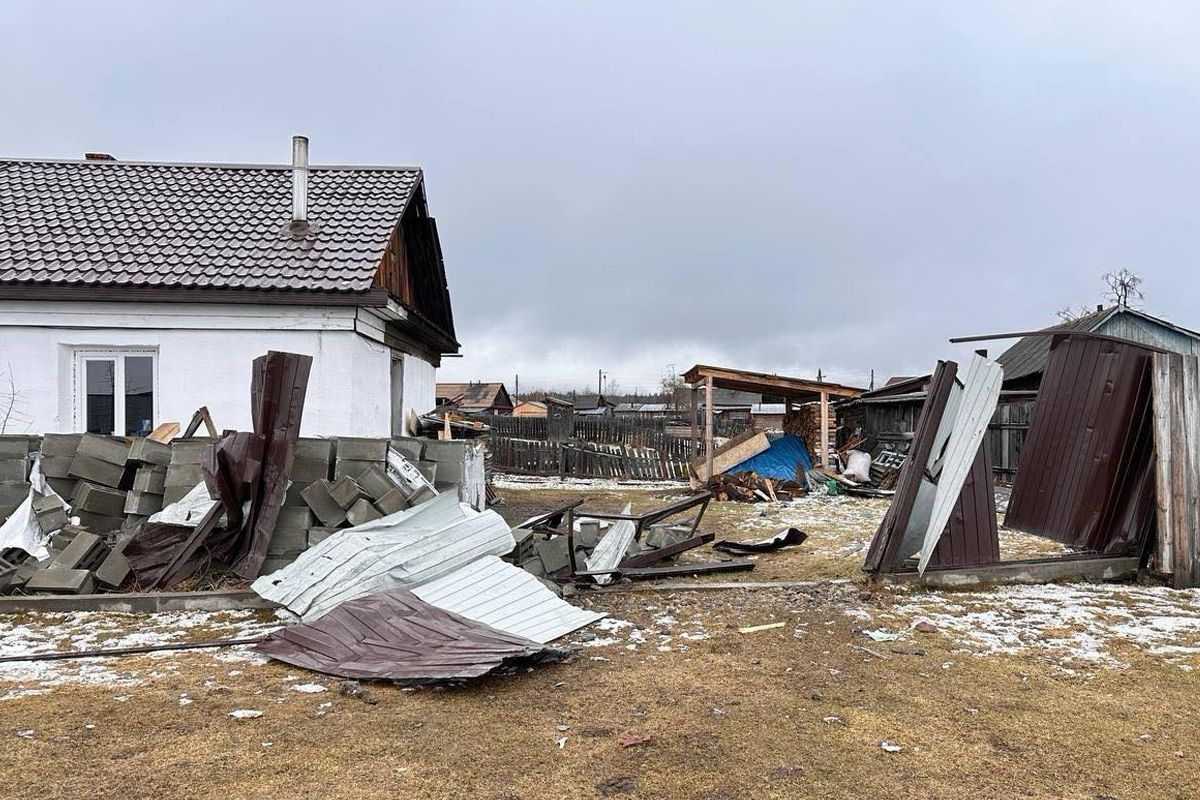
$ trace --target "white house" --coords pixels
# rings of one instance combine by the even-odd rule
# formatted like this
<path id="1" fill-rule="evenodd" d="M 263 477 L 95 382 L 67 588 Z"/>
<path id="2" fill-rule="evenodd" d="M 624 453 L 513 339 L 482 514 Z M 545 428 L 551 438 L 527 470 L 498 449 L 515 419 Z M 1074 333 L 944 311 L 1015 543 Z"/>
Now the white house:
<path id="1" fill-rule="evenodd" d="M 207 406 L 219 428 L 249 429 L 251 360 L 271 349 L 310 354 L 314 359 L 303 419 L 303 435 L 385 436 L 401 433 L 409 411 L 425 412 L 435 405 L 435 370 L 442 356 L 458 350 L 437 228 L 427 209 L 423 171 L 416 167 L 308 166 L 306 139 L 294 138 L 292 165 L 209 164 L 125 162 L 94 154 L 83 160 L 0 159 L 0 376 L 12 372 L 0 382 L 0 399 L 16 391 L 19 412 L 9 422 L 7 433 L 86 431 L 138 436 L 164 421 L 187 422 L 199 406 Z"/>

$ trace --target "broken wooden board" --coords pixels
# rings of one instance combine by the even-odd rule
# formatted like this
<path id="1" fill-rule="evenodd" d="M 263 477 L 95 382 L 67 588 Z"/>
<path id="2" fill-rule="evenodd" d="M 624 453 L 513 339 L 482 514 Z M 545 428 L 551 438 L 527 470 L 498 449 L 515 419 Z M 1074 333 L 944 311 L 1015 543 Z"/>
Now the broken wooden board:
<path id="1" fill-rule="evenodd" d="M 721 474 L 754 456 L 766 451 L 771 445 L 765 433 L 758 431 L 749 431 L 744 434 L 728 442 L 714 452 L 713 463 L 713 474 Z M 691 466 L 698 479 L 702 482 L 708 481 L 710 477 L 705 457 L 693 461 Z"/>

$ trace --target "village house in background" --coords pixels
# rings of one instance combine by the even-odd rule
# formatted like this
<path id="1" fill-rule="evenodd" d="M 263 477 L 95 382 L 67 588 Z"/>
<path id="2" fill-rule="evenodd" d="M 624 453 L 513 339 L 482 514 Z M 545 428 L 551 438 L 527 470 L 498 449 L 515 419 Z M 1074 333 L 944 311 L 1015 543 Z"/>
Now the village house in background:
<path id="1" fill-rule="evenodd" d="M 516 417 L 524 417 L 543 418 L 547 416 L 547 405 L 544 401 L 532 400 L 527 400 L 519 403 L 512 409 L 512 415 Z"/>
<path id="2" fill-rule="evenodd" d="M 515 405 L 502 382 L 471 382 L 469 383 L 438 383 L 436 387 L 436 400 L 438 406 L 453 406 L 458 413 L 466 415 L 479 414 L 511 415 Z"/>
<path id="3" fill-rule="evenodd" d="M 269 348 L 314 356 L 303 423 L 304 435 L 381 436 L 402 434 L 410 412 L 424 413 L 434 406 L 435 371 L 444 355 L 459 352 L 437 227 L 427 205 L 423 171 L 413 166 L 309 166 L 306 138 L 294 137 L 291 165 L 126 162 L 92 153 L 84 160 L 0 159 L 0 348 L 11 366 L 15 390 L 27 409 L 19 431 L 10 424 L 8 433 L 82 432 L 143 436 L 164 420 L 188 420 L 202 403 L 221 427 L 248 429 L 251 363 Z"/>
<path id="4" fill-rule="evenodd" d="M 1093 313 L 1044 329 L 1048 331 L 1091 333 L 1115 337 L 1186 355 L 1200 355 L 1200 334 L 1144 312 L 1121 305 L 1098 306 Z M 1004 388 L 1014 390 L 1037 389 L 1049 355 L 1051 336 L 1023 337 L 1002 353 L 997 359 L 1004 369 Z"/>

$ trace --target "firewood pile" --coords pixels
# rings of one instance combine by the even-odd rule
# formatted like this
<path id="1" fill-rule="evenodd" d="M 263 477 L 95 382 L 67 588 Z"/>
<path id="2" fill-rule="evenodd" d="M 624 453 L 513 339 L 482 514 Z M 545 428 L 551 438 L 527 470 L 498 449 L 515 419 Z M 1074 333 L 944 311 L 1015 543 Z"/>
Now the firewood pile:
<path id="1" fill-rule="evenodd" d="M 762 477 L 753 472 L 719 474 L 708 482 L 707 487 L 713 494 L 716 501 L 761 502 L 774 502 L 790 499 L 803 493 L 804 489 L 796 481 L 779 480 Z"/>

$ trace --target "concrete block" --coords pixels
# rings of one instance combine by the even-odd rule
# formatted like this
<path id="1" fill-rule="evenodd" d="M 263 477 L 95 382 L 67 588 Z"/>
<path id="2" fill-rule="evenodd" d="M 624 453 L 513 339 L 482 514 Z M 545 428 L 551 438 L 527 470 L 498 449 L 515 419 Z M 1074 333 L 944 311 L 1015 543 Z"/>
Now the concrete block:
<path id="1" fill-rule="evenodd" d="M 68 472 L 71 477 L 108 487 L 115 488 L 119 486 L 124 473 L 124 461 L 118 464 L 109 462 L 82 453 L 76 455 Z"/>
<path id="2" fill-rule="evenodd" d="M 331 485 L 329 492 L 333 500 L 341 507 L 348 510 L 360 499 L 364 497 L 363 491 L 351 477 L 343 477 Z"/>
<path id="3" fill-rule="evenodd" d="M 15 459 L 28 459 L 30 453 L 38 451 L 38 437 L 23 435 L 0 435 L 0 460 Z"/>
<path id="4" fill-rule="evenodd" d="M 541 561 L 546 574 L 552 574 L 570 566 L 568 542 L 566 536 L 555 536 L 548 539 L 534 539 L 534 548 Z"/>
<path id="5" fill-rule="evenodd" d="M 111 548 L 108 554 L 101 563 L 94 571 L 94 577 L 96 584 L 103 588 L 114 591 L 119 589 L 130 573 L 130 568 L 127 560 L 123 554 L 124 549 L 132 537 L 133 533 L 126 533 L 117 537 L 117 541 Z"/>
<path id="6" fill-rule="evenodd" d="M 163 500 L 164 508 L 177 502 L 190 492 L 194 486 L 166 486 L 163 495 Z"/>
<path id="7" fill-rule="evenodd" d="M 78 484 L 77 480 L 69 478 L 60 478 L 48 477 L 47 482 L 52 489 L 62 498 L 68 500 L 73 496 Z"/>
<path id="8" fill-rule="evenodd" d="M 140 466 L 135 473 L 131 490 L 145 493 L 162 494 L 165 488 L 168 467 L 156 465 Z"/>
<path id="9" fill-rule="evenodd" d="M 147 492 L 132 491 L 127 494 L 123 510 L 126 515 L 149 516 L 163 509 L 163 495 Z"/>
<path id="10" fill-rule="evenodd" d="M 338 532 L 338 529 L 329 527 L 313 527 L 308 530 L 307 545 L 308 548 L 314 547 Z"/>
<path id="11" fill-rule="evenodd" d="M 345 477 L 349 477 L 353 478 L 372 466 L 376 465 L 383 466 L 385 462 L 369 460 L 356 460 L 338 459 L 335 464 L 334 475 L 335 480 Z"/>
<path id="12" fill-rule="evenodd" d="M 295 554 L 276 556 L 267 556 L 264 560 L 259 572 L 259 576 L 268 575 L 285 567 L 291 564 L 299 554 Z"/>
<path id="13" fill-rule="evenodd" d="M 135 438 L 128 453 L 128 461 L 165 466 L 171 464 L 173 450 L 170 444 L 158 442 L 147 438 Z"/>
<path id="14" fill-rule="evenodd" d="M 71 538 L 70 543 L 51 560 L 49 567 L 54 568 L 66 569 L 87 568 L 98 549 L 104 547 L 101 537 L 86 531 L 79 531 Z"/>
<path id="15" fill-rule="evenodd" d="M 296 459 L 306 458 L 319 460 L 329 464 L 333 463 L 336 440 L 304 437 L 298 440 L 296 447 Z"/>
<path id="16" fill-rule="evenodd" d="M 276 528 L 299 529 L 306 529 L 314 525 L 315 521 L 312 514 L 307 507 L 282 507 L 277 518 Z"/>
<path id="17" fill-rule="evenodd" d="M 83 511 L 108 516 L 119 516 L 125 514 L 125 492 L 84 481 L 80 483 L 76 490 L 71 507 L 77 511 Z"/>
<path id="18" fill-rule="evenodd" d="M 519 563 L 518 566 L 530 573 L 540 578 L 546 575 L 542 560 L 535 555 L 535 556 Z"/>
<path id="19" fill-rule="evenodd" d="M 0 483 L 0 507 L 11 505 L 16 506 L 23 502 L 28 497 L 31 486 L 29 483 L 21 482 L 14 482 L 10 483 Z"/>
<path id="20" fill-rule="evenodd" d="M 29 592 L 38 592 L 72 594 L 91 594 L 95 588 L 92 573 L 85 569 L 68 569 L 51 567 L 35 572 L 25 584 L 25 590 Z"/>
<path id="21" fill-rule="evenodd" d="M 48 433 L 43 436 L 41 444 L 41 452 L 44 457 L 73 457 L 77 453 L 82 434 L 75 433 L 65 434 L 54 434 Z"/>
<path id="22" fill-rule="evenodd" d="M 308 545 L 307 529 L 277 528 L 273 533 L 268 545 L 267 556 L 284 555 L 302 552 Z"/>
<path id="23" fill-rule="evenodd" d="M 600 535 L 600 520 L 584 520 L 579 523 L 579 528 L 574 537 L 576 549 L 582 549 L 591 550 L 599 543 Z"/>
<path id="24" fill-rule="evenodd" d="M 25 482 L 29 474 L 30 463 L 27 458 L 10 458 L 0 460 L 0 482 Z"/>
<path id="25" fill-rule="evenodd" d="M 127 462 L 130 446 L 123 440 L 115 437 L 84 433 L 79 441 L 76 454 L 91 457 L 101 461 L 123 466 Z"/>
<path id="26" fill-rule="evenodd" d="M 43 476 L 50 478 L 67 478 L 75 456 L 43 456 L 40 462 L 40 466 Z"/>
<path id="27" fill-rule="evenodd" d="M 355 477 L 355 482 L 360 486 L 366 496 L 372 500 L 377 500 L 398 486 L 388 477 L 382 466 L 373 465 Z"/>
<path id="28" fill-rule="evenodd" d="M 450 465 L 455 465 L 460 468 L 465 463 L 467 450 L 466 444 L 460 441 L 451 441 L 429 440 L 425 444 L 422 460 L 433 461 Z"/>
<path id="29" fill-rule="evenodd" d="M 309 483 L 330 477 L 332 461 L 310 457 L 298 457 L 293 462 L 290 478 L 293 482 Z"/>
<path id="30" fill-rule="evenodd" d="M 307 507 L 307 504 L 303 497 L 303 491 L 311 484 L 305 483 L 292 482 L 285 493 L 284 506 L 295 507 Z"/>
<path id="31" fill-rule="evenodd" d="M 374 503 L 380 512 L 386 516 L 410 507 L 410 504 L 402 489 L 396 487 L 387 492 Z"/>
<path id="32" fill-rule="evenodd" d="M 350 460 L 382 462 L 386 460 L 386 452 L 390 440 L 382 438 L 371 438 L 337 437 L 336 456 L 338 460 Z"/>
<path id="33" fill-rule="evenodd" d="M 171 449 L 171 458 L 170 465 L 176 465 L 199 464 L 204 449 L 214 442 L 208 439 L 185 439 L 183 440 L 175 440 L 170 443 Z"/>
<path id="34" fill-rule="evenodd" d="M 390 446 L 410 461 L 416 461 L 421 460 L 426 440 L 408 437 L 397 437 L 390 440 Z"/>
<path id="35" fill-rule="evenodd" d="M 88 531 L 97 534 L 105 534 L 119 530 L 123 527 L 124 516 L 114 516 L 102 515 L 91 512 L 81 511 L 74 511 L 74 515 L 80 517 L 80 525 Z"/>
<path id="36" fill-rule="evenodd" d="M 51 534 L 69 523 L 69 519 L 65 511 L 60 510 L 56 512 L 46 512 L 42 514 L 37 514 L 36 519 L 39 527 L 43 534 Z"/>
<path id="37" fill-rule="evenodd" d="M 202 467 L 198 464 L 173 464 L 168 467 L 163 487 L 178 486 L 185 486 L 189 489 L 204 481 Z"/>
<path id="38" fill-rule="evenodd" d="M 383 516 L 366 498 L 361 498 L 354 503 L 347 511 L 347 519 L 352 527 L 363 524 L 382 517 Z"/>
<path id="39" fill-rule="evenodd" d="M 437 462 L 422 460 L 414 464 L 421 473 L 431 484 L 435 484 L 439 466 Z"/>
<path id="40" fill-rule="evenodd" d="M 346 520 L 346 511 L 333 498 L 330 492 L 332 485 L 329 480 L 321 480 L 311 484 L 302 491 L 302 495 L 307 505 L 324 525 L 331 528 L 335 528 L 343 524 Z"/>

